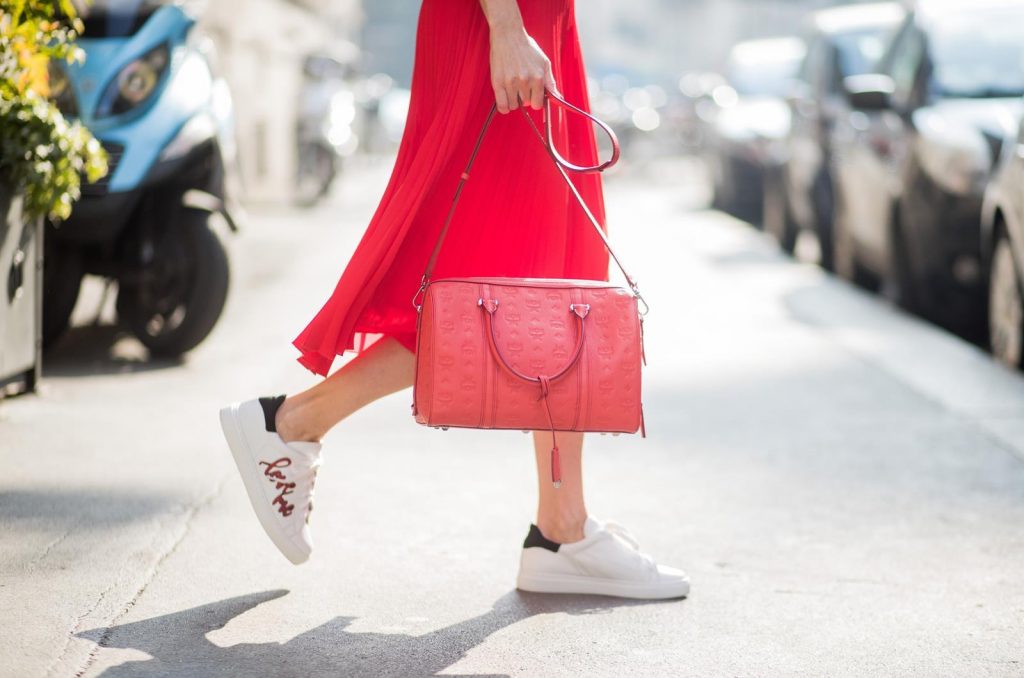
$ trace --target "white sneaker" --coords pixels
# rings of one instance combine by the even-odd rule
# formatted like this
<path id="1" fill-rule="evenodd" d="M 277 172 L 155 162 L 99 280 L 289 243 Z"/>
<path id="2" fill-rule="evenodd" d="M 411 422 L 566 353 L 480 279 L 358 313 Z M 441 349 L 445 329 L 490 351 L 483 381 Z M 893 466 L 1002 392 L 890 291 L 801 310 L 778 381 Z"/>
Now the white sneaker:
<path id="1" fill-rule="evenodd" d="M 601 521 L 588 516 L 584 525 L 584 539 L 574 542 L 559 544 L 545 538 L 533 523 L 523 546 L 516 588 L 526 591 L 549 593 L 593 594 L 646 599 L 658 599 L 682 597 L 689 594 L 689 581 L 687 575 L 679 569 L 657 564 L 652 557 L 639 551 L 637 542 L 623 526 L 611 521 Z"/>
<path id="2" fill-rule="evenodd" d="M 309 523 L 316 474 L 321 462 L 321 443 L 304 441 L 285 442 L 276 431 L 276 413 L 286 395 L 277 395 L 234 403 L 220 410 L 221 426 L 258 519 L 271 540 L 293 564 L 304 563 L 311 555 L 312 545 Z"/>

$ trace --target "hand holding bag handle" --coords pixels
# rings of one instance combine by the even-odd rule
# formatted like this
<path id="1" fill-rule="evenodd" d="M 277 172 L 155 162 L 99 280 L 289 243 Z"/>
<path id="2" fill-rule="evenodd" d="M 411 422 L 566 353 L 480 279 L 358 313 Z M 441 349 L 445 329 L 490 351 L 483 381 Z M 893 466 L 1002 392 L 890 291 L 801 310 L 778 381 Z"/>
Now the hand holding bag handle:
<path id="1" fill-rule="evenodd" d="M 523 115 L 550 156 L 612 258 L 622 273 L 638 302 L 643 305 L 642 317 L 649 311 L 648 305 L 641 295 L 636 282 L 628 273 L 614 252 L 604 232 L 567 174 L 566 170 L 582 173 L 601 172 L 618 162 L 620 149 L 616 136 L 611 128 L 598 118 L 566 101 L 549 90 L 545 88 L 543 114 L 546 137 L 542 136 L 525 107 L 521 108 Z M 551 106 L 552 99 L 564 107 L 581 114 L 600 127 L 608 136 L 612 145 L 612 155 L 607 161 L 591 166 L 576 165 L 563 158 L 558 152 L 553 141 Z M 418 311 L 420 307 L 419 300 L 426 288 L 464 186 L 488 128 L 497 111 L 496 102 L 491 108 L 481 130 L 455 192 L 451 206 L 434 248 L 429 258 L 418 289 L 412 300 L 413 305 Z"/>

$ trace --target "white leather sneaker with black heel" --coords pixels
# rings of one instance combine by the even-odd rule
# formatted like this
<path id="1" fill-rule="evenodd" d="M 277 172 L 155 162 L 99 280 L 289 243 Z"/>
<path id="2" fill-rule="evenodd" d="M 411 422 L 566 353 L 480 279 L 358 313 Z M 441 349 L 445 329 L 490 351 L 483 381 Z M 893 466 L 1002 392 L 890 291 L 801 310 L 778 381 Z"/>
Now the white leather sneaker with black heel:
<path id="1" fill-rule="evenodd" d="M 316 474 L 321 462 L 322 443 L 299 441 L 285 442 L 276 431 L 276 412 L 285 399 L 284 395 L 262 397 L 229 405 L 220 410 L 220 423 L 256 515 L 266 533 L 282 553 L 294 564 L 304 563 L 311 555 L 312 545 L 309 524 Z"/>
<path id="2" fill-rule="evenodd" d="M 683 597 L 689 594 L 689 578 L 679 569 L 657 564 L 651 556 L 639 550 L 637 542 L 623 526 L 612 521 L 600 521 L 588 515 L 583 528 L 585 537 L 579 541 L 561 544 L 546 539 L 535 525 L 531 524 L 529 533 L 524 543 L 516 585 L 518 589 L 531 592 L 589 594 L 645 599 L 662 599 Z"/>

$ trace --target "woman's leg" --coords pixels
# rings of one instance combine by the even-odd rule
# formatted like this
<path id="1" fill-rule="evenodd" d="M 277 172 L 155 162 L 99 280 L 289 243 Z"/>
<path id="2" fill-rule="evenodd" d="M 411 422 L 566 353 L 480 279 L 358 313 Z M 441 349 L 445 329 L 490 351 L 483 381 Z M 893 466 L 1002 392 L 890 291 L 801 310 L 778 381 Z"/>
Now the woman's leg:
<path id="1" fill-rule="evenodd" d="M 583 525 L 587 516 L 583 495 L 582 462 L 583 433 L 559 431 L 555 434 L 560 454 L 561 486 L 555 489 L 551 481 L 551 431 L 534 431 L 534 439 L 539 495 L 536 524 L 538 528 L 545 537 L 558 543 L 567 543 L 584 539 Z"/>
<path id="2" fill-rule="evenodd" d="M 532 528 L 522 551 L 516 585 L 521 590 L 544 593 L 584 593 L 648 599 L 663 599 L 683 597 L 689 594 L 689 579 L 682 570 L 659 564 L 649 555 L 640 551 L 633 538 L 619 528 L 588 517 L 583 498 L 581 457 L 583 433 L 557 432 L 557 441 L 561 454 L 562 486 L 555 489 L 550 480 L 550 431 L 535 431 L 534 436 L 539 486 L 539 502 L 536 525 L 543 537 L 558 544 L 571 544 L 585 539 L 583 528 L 588 519 L 595 520 L 595 529 L 581 549 L 562 549 L 536 540 Z M 601 538 L 610 533 L 620 535 L 613 539 Z"/>
<path id="3" fill-rule="evenodd" d="M 371 402 L 411 386 L 414 378 L 414 354 L 393 337 L 388 336 L 379 340 L 331 375 L 314 386 L 297 394 L 286 397 L 276 415 L 277 433 L 286 441 L 319 441 L 334 425 Z"/>
<path id="4" fill-rule="evenodd" d="M 412 386 L 415 361 L 412 353 L 392 337 L 384 337 L 327 378 L 309 389 L 287 397 L 276 414 L 277 432 L 286 441 L 319 441 L 334 425 L 364 406 L 380 398 Z M 536 524 L 544 536 L 561 544 L 583 539 L 583 524 L 587 516 L 583 495 L 582 462 L 583 433 L 557 431 L 562 478 L 561 487 L 555 488 L 551 483 L 550 454 L 551 440 L 549 431 L 535 431 L 534 439 L 539 495 Z"/>

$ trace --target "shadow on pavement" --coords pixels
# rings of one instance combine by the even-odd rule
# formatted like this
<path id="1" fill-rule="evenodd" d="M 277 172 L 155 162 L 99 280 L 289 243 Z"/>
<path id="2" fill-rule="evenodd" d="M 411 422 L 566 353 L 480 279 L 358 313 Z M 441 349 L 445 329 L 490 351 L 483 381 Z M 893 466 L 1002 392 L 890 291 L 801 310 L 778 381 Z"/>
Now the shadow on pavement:
<path id="1" fill-rule="evenodd" d="M 273 590 L 235 597 L 142 621 L 81 632 L 75 636 L 95 642 L 101 648 L 136 649 L 151 655 L 152 659 L 128 662 L 99 673 L 104 678 L 285 675 L 354 675 L 435 676 L 467 655 L 494 633 L 536 614 L 563 612 L 575 615 L 606 613 L 618 607 L 677 601 L 642 601 L 593 596 L 531 594 L 514 590 L 497 599 L 489 612 L 420 636 L 397 633 L 357 633 L 346 630 L 355 617 L 338 617 L 282 643 L 242 643 L 223 648 L 210 642 L 205 635 L 261 604 L 288 594 L 286 590 Z"/>
<path id="2" fill-rule="evenodd" d="M 776 250 L 764 248 L 745 248 L 730 252 L 707 257 L 709 262 L 718 266 L 746 266 L 753 265 L 794 266 L 794 260 L 785 257 Z"/>
<path id="3" fill-rule="evenodd" d="M 140 345 L 129 355 L 119 355 L 112 348 L 122 337 L 130 337 L 131 333 L 121 326 L 108 324 L 91 324 L 71 328 L 44 355 L 43 376 L 77 377 L 146 371 L 180 366 L 183 362 L 183 358 L 150 358 L 146 350 Z"/>
<path id="4" fill-rule="evenodd" d="M 166 510 L 168 506 L 187 503 L 182 497 L 143 491 L 133 492 L 110 488 L 81 489 L 55 488 L 30 489 L 0 490 L 0 523 L 18 530 L 31 529 L 34 525 L 51 529 L 55 527 L 74 528 L 78 530 L 102 530 L 114 525 L 139 521 Z"/>

